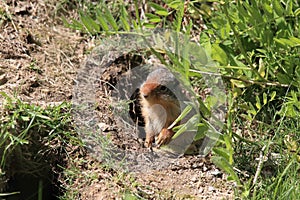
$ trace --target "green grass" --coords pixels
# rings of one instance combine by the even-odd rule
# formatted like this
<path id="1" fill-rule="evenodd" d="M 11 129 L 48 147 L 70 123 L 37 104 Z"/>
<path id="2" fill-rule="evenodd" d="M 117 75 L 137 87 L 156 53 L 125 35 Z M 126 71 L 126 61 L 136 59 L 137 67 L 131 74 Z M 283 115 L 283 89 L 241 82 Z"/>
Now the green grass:
<path id="1" fill-rule="evenodd" d="M 239 187 L 236 192 L 236 199 L 298 199 L 300 195 L 300 133 L 300 89 L 300 58 L 299 2 L 292 0 L 287 1 L 271 0 L 250 0 L 244 1 L 216 3 L 210 6 L 214 7 L 213 12 L 206 6 L 199 5 L 195 2 L 188 2 L 186 11 L 182 9 L 183 2 L 169 0 L 163 2 L 159 5 L 152 3 L 146 4 L 153 9 L 146 14 L 144 19 L 140 19 L 139 1 L 135 1 L 135 10 L 128 11 L 128 6 L 117 1 L 108 5 L 100 4 L 94 7 L 87 2 L 80 8 L 79 19 L 70 22 L 63 20 L 68 27 L 81 31 L 86 37 L 122 33 L 130 31 L 140 32 L 142 28 L 148 28 L 161 27 L 180 32 L 189 38 L 193 35 L 199 36 L 200 42 L 204 49 L 216 63 L 216 67 L 222 75 L 228 94 L 228 108 L 226 125 L 222 131 L 223 134 L 213 152 L 215 163 L 230 175 L 229 179 L 237 181 Z M 84 145 L 74 132 L 71 116 L 71 103 L 66 103 L 56 106 L 49 106 L 43 107 L 26 103 L 17 98 L 7 96 L 4 92 L 0 94 L 6 99 L 0 114 L 0 139 L 1 177 L 9 177 L 13 172 L 9 171 L 12 164 L 12 158 L 25 165 L 19 170 L 26 173 L 40 175 L 42 169 L 45 165 L 41 158 L 46 155 L 49 160 L 54 160 L 60 155 L 68 155 L 67 147 Z M 71 162 L 69 168 L 62 167 L 65 178 L 65 193 L 61 199 L 70 199 L 78 197 L 78 191 L 72 187 L 77 176 L 81 176 L 89 183 L 97 178 L 97 174 L 92 173 L 85 177 L 78 168 L 80 164 L 87 164 L 85 160 L 79 159 Z M 177 55 L 173 56 L 170 52 L 164 52 L 153 49 L 152 53 L 159 57 L 166 58 L 177 66 L 172 69 L 186 77 L 185 81 L 195 87 L 202 87 L 191 80 L 202 76 L 192 72 L 194 66 L 189 65 L 189 58 L 184 59 Z M 135 193 L 134 188 L 137 183 L 133 179 L 130 186 L 124 186 L 124 199 L 135 199 Z M 117 174 L 115 182 L 120 182 L 126 185 L 124 174 Z M 200 32 L 199 16 L 203 18 L 206 28 Z M 113 168 L 111 164 L 97 166 L 106 170 Z M 188 49 L 184 49 L 182 55 L 189 55 Z"/>
<path id="2" fill-rule="evenodd" d="M 64 158 L 67 158 L 70 150 L 66 150 L 75 146 L 82 146 L 82 143 L 75 133 L 72 127 L 71 112 L 71 103 L 63 103 L 59 105 L 49 106 L 40 106 L 27 103 L 22 101 L 16 97 L 11 97 L 1 91 L 3 102 L 0 113 L 0 157 L 1 161 L 0 165 L 2 182 L 1 184 L 4 189 L 6 180 L 6 179 L 10 179 L 17 174 L 33 177 L 40 177 L 50 181 L 56 181 L 51 178 L 56 176 L 52 170 L 58 170 L 57 164 L 64 165 Z"/>
<path id="3" fill-rule="evenodd" d="M 300 193 L 299 192 L 300 185 L 299 178 L 300 172 L 299 153 L 299 135 L 296 134 L 299 132 L 299 121 L 284 119 L 280 124 L 276 123 L 271 125 L 262 124 L 258 124 L 252 129 L 244 126 L 247 121 L 238 125 L 238 133 L 247 132 L 252 132 L 251 135 L 255 138 L 244 137 L 243 139 L 247 138 L 250 140 L 236 140 L 234 146 L 234 153 L 235 167 L 239 170 L 238 174 L 243 184 L 238 192 L 239 196 L 245 199 L 297 199 Z"/>
<path id="4" fill-rule="evenodd" d="M 227 123 L 220 138 L 219 143 L 213 151 L 214 155 L 213 161 L 230 175 L 229 179 L 235 180 L 238 184 L 237 198 L 254 199 L 296 199 L 300 196 L 299 191 L 299 124 L 300 108 L 299 97 L 300 71 L 299 49 L 300 43 L 299 16 L 300 16 L 299 2 L 291 0 L 287 1 L 271 0 L 253 0 L 230 2 L 228 0 L 207 6 L 205 3 L 189 2 L 185 4 L 186 10 L 181 9 L 183 2 L 170 0 L 159 3 L 147 3 L 152 10 L 141 19 L 139 3 L 135 2 L 135 15 L 131 16 L 126 10 L 122 12 L 122 18 L 112 9 L 109 13 L 106 6 L 96 8 L 105 10 L 104 21 L 99 21 L 99 17 L 88 12 L 81 13 L 79 20 L 66 24 L 70 27 L 92 35 L 123 33 L 129 30 L 126 25 L 130 24 L 134 32 L 138 32 L 142 29 L 160 27 L 180 32 L 188 38 L 193 34 L 200 37 L 200 43 L 204 48 L 205 52 L 209 52 L 212 59 L 217 62 L 217 66 L 227 86 L 228 96 L 228 104 Z M 157 51 L 153 49 L 152 53 L 163 61 L 166 57 L 174 64 L 171 68 L 186 77 L 185 81 L 189 83 L 189 79 L 201 78 L 200 74 L 190 73 L 194 66 L 189 65 L 190 61 L 188 57 L 181 57 L 168 52 Z M 200 32 L 199 15 L 208 27 Z M 184 55 L 191 55 L 187 48 L 180 52 Z M 193 87 L 202 87 L 194 82 Z M 123 8 L 129 5 L 124 4 Z M 210 7 L 214 8 L 213 12 Z"/>

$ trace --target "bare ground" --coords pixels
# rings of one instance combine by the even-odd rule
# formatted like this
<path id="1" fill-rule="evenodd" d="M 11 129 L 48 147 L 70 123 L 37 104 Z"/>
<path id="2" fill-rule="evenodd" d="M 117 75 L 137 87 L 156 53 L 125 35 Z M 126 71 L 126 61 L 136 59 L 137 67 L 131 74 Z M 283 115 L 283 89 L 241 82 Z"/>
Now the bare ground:
<path id="1" fill-rule="evenodd" d="M 58 11 L 58 3 L 38 1 L 29 2 L 25 1 L 1 1 L 0 5 L 1 13 L 7 13 L 1 16 L 0 49 L 0 90 L 17 97 L 27 102 L 42 105 L 56 104 L 65 101 L 71 101 L 73 88 L 77 73 L 86 56 L 86 51 L 90 50 L 95 44 L 85 36 L 63 26 L 59 17 L 55 15 Z M 69 163 L 65 166 L 66 172 L 60 176 L 60 186 L 64 188 L 75 197 L 79 199 L 120 199 L 125 198 L 126 194 L 132 194 L 147 199 L 232 199 L 234 185 L 226 181 L 226 175 L 214 166 L 210 161 L 210 154 L 204 158 L 191 155 L 173 159 L 169 165 L 160 169 L 150 169 L 146 171 L 140 171 L 136 170 L 129 172 L 118 171 L 118 169 L 108 169 L 101 166 L 102 162 L 94 158 L 89 152 L 85 151 L 74 153 L 70 152 L 71 157 Z M 111 135 L 115 144 L 121 148 L 129 148 L 131 152 L 138 154 L 148 154 L 140 141 L 119 128 L 114 124 L 107 109 L 107 101 L 100 93 L 99 102 L 99 114 L 103 126 L 108 127 L 106 131 Z M 68 179 L 67 172 L 76 168 L 78 174 L 72 177 L 72 183 Z M 69 11 L 67 16 L 76 17 L 76 11 Z"/>

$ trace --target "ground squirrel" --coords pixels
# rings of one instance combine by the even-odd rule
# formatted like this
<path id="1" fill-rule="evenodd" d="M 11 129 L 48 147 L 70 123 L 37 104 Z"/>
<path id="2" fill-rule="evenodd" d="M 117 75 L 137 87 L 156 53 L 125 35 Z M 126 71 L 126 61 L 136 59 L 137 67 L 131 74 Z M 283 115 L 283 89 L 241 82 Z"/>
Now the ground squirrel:
<path id="1" fill-rule="evenodd" d="M 145 146 L 151 148 L 156 136 L 157 137 L 155 142 L 159 148 L 161 145 L 169 143 L 171 139 L 174 134 L 174 131 L 168 128 L 175 120 L 179 116 L 181 111 L 179 102 L 176 96 L 172 91 L 178 89 L 178 80 L 174 76 L 167 68 L 159 67 L 150 73 L 147 77 L 146 81 L 141 85 L 140 90 L 140 100 L 142 115 L 144 117 L 145 125 L 145 129 L 146 135 Z"/>

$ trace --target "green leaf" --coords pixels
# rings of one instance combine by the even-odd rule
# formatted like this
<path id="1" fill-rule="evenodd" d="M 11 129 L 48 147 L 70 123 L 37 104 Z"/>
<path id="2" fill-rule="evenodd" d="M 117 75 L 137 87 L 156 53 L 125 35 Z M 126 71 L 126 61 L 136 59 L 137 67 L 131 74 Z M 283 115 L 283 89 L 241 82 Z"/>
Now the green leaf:
<path id="1" fill-rule="evenodd" d="M 180 135 L 186 131 L 189 130 L 195 129 L 197 124 L 199 121 L 199 117 L 198 115 L 194 115 L 193 117 L 189 119 L 186 123 L 181 126 L 180 128 L 175 134 L 172 138 L 173 139 L 175 139 Z"/>
<path id="2" fill-rule="evenodd" d="M 191 43 L 190 46 L 191 63 L 194 64 L 192 63 L 200 62 L 202 66 L 207 65 L 208 61 L 207 53 L 206 52 L 204 48 L 195 43 Z M 196 67 L 197 69 L 197 66 Z"/>
<path id="3" fill-rule="evenodd" d="M 183 6 L 183 4 L 182 0 L 172 0 L 170 1 L 168 2 L 170 3 L 167 3 L 168 6 L 176 10 L 179 8 L 177 7 Z"/>
<path id="4" fill-rule="evenodd" d="M 167 16 L 170 14 L 166 11 L 159 10 L 155 12 L 157 14 L 161 16 Z"/>
<path id="5" fill-rule="evenodd" d="M 278 81 L 283 84 L 290 84 L 292 80 L 291 80 L 287 74 L 279 73 L 278 72 L 277 77 Z"/>
<path id="6" fill-rule="evenodd" d="M 267 94 L 265 93 L 263 93 L 263 105 L 266 105 L 267 103 Z"/>
<path id="7" fill-rule="evenodd" d="M 219 156 L 213 156 L 211 159 L 213 163 L 217 165 L 220 168 L 226 172 L 231 176 L 229 177 L 227 177 L 237 182 L 238 185 L 242 185 L 240 183 L 240 181 L 237 175 L 234 170 L 232 165 L 230 165 L 228 161 L 224 158 Z"/>
<path id="8" fill-rule="evenodd" d="M 276 95 L 276 91 L 273 91 L 270 96 L 270 98 L 271 96 L 270 101 L 273 101 Z"/>
<path id="9" fill-rule="evenodd" d="M 151 2 L 147 3 L 149 4 L 149 6 L 153 8 L 154 9 L 156 10 L 154 11 L 160 11 L 166 13 L 168 13 L 168 11 L 164 8 L 158 4 Z"/>
<path id="10" fill-rule="evenodd" d="M 125 31 L 130 31 L 129 19 L 128 14 L 126 10 L 125 6 L 122 7 L 122 12 L 120 18 L 122 24 Z"/>
<path id="11" fill-rule="evenodd" d="M 285 13 L 288 17 L 289 16 L 293 15 L 293 0 L 288 0 L 286 3 L 286 8 Z"/>
<path id="12" fill-rule="evenodd" d="M 154 23 L 158 23 L 162 21 L 162 19 L 158 16 L 150 13 L 146 13 L 145 15 L 148 19 L 150 22 Z"/>
<path id="13" fill-rule="evenodd" d="M 20 116 L 23 121 L 30 121 L 30 118 L 27 116 Z"/>
<path id="14" fill-rule="evenodd" d="M 118 26 L 114 18 L 109 9 L 105 6 L 104 5 L 105 13 L 104 15 L 106 19 L 107 20 L 114 30 L 114 31 L 118 31 Z"/>
<path id="15" fill-rule="evenodd" d="M 239 88 L 245 88 L 247 86 L 245 82 L 237 80 L 231 79 L 230 82 L 235 86 Z"/>
<path id="16" fill-rule="evenodd" d="M 260 110 L 261 109 L 261 105 L 260 100 L 258 96 L 256 96 L 256 104 L 255 102 L 256 107 Z"/>
<path id="17" fill-rule="evenodd" d="M 194 138 L 195 141 L 199 140 L 205 137 L 206 131 L 208 130 L 208 126 L 207 125 L 203 123 L 199 123 L 198 125 L 198 129 L 196 134 Z"/>
<path id="18" fill-rule="evenodd" d="M 228 59 L 227 55 L 223 49 L 217 44 L 212 44 L 212 55 L 211 55 L 213 59 L 217 61 L 222 65 L 226 66 L 228 63 Z"/>
<path id="19" fill-rule="evenodd" d="M 215 147 L 214 149 L 213 147 L 213 152 L 219 156 L 224 158 L 228 161 L 230 157 L 230 153 L 225 149 L 220 147 Z"/>
<path id="20" fill-rule="evenodd" d="M 266 73 L 265 75 L 265 66 L 262 58 L 260 58 L 259 61 L 259 66 L 258 70 L 259 74 L 263 77 L 265 77 Z"/>
<path id="21" fill-rule="evenodd" d="M 109 31 L 109 27 L 105 20 L 103 15 L 102 14 L 100 10 L 95 11 L 97 12 L 97 16 L 96 17 L 101 26 L 101 28 L 105 31 Z"/>
<path id="22" fill-rule="evenodd" d="M 177 118 L 168 128 L 169 129 L 171 129 L 179 122 L 191 111 L 193 107 L 191 105 L 187 105 L 185 108 Z"/>
<path id="23" fill-rule="evenodd" d="M 293 43 L 294 43 L 293 47 L 298 46 L 300 46 L 300 39 L 296 37 L 290 37 L 289 40 Z"/>
<path id="24" fill-rule="evenodd" d="M 296 16 L 300 15 L 300 8 L 297 8 L 294 12 L 295 17 Z"/>
<path id="25" fill-rule="evenodd" d="M 268 17 L 269 18 L 273 18 L 273 10 L 270 4 L 268 3 L 270 2 L 265 1 L 267 2 L 263 2 L 262 5 L 264 10 Z"/>
<path id="26" fill-rule="evenodd" d="M 95 33 L 100 31 L 100 28 L 98 24 L 90 17 L 88 15 L 81 12 L 80 13 L 80 19 L 82 23 L 90 34 L 95 34 Z"/>
<path id="27" fill-rule="evenodd" d="M 284 13 L 284 11 L 281 5 L 280 0 L 274 0 L 272 1 L 273 3 L 272 4 L 274 9 L 276 13 L 279 17 L 282 17 Z"/>
<path id="28" fill-rule="evenodd" d="M 284 46 L 294 47 L 299 46 L 300 46 L 300 39 L 295 37 L 290 37 L 289 39 L 283 38 L 274 38 L 274 40 Z"/>

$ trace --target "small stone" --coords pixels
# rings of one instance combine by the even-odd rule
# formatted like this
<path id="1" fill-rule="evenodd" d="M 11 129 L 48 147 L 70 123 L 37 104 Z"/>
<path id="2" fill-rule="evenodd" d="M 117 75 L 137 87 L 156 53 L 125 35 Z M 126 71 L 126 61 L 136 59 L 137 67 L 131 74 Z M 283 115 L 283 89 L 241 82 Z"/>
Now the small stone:
<path id="1" fill-rule="evenodd" d="M 191 179 L 192 182 L 196 182 L 198 180 L 197 176 L 193 176 Z"/>
<path id="2" fill-rule="evenodd" d="M 213 186 L 209 186 L 208 189 L 209 192 L 212 192 L 216 190 Z"/>
<path id="3" fill-rule="evenodd" d="M 7 83 L 8 79 L 7 79 L 5 74 L 1 74 L 3 75 L 0 75 L 0 85 L 5 85 L 3 84 Z"/>
<path id="4" fill-rule="evenodd" d="M 216 169 L 212 171 L 211 170 L 211 174 L 215 176 L 221 175 L 222 173 L 220 170 Z"/>
<path id="5" fill-rule="evenodd" d="M 99 123 L 98 126 L 102 131 L 106 131 L 109 130 L 110 126 L 105 123 Z"/>
<path id="6" fill-rule="evenodd" d="M 199 189 L 199 193 L 203 193 L 204 191 L 203 187 L 200 187 Z"/>

